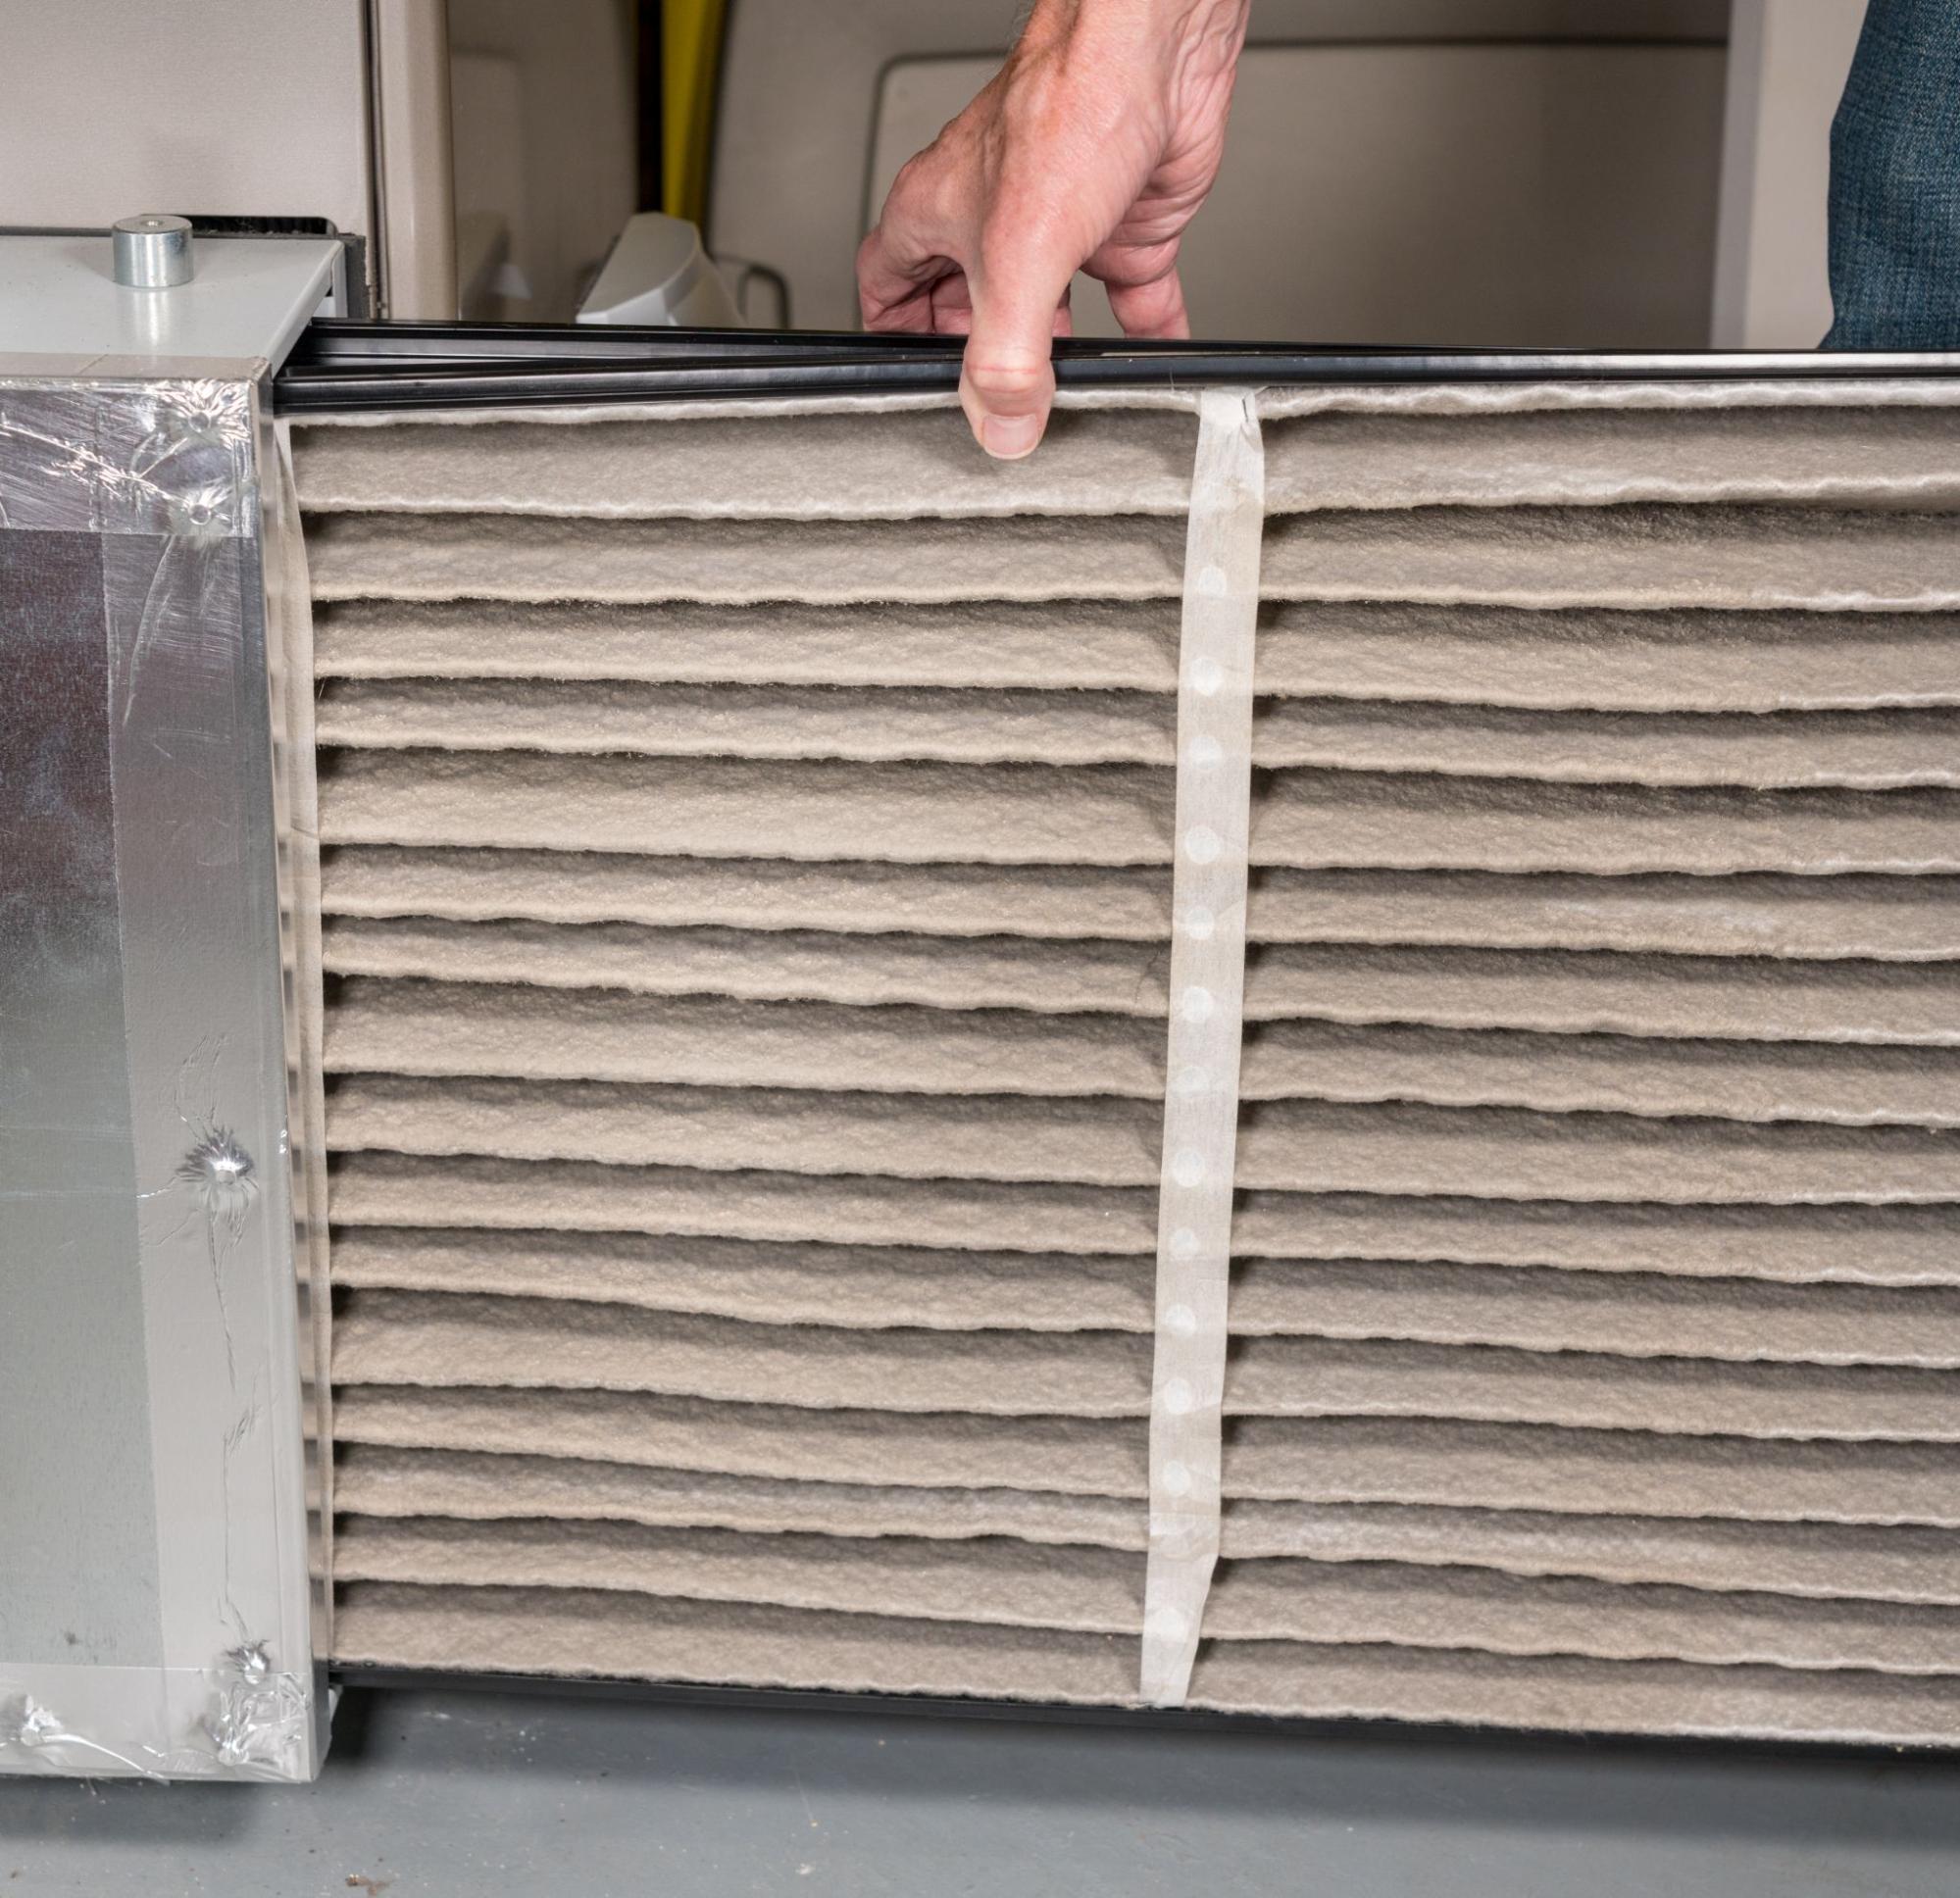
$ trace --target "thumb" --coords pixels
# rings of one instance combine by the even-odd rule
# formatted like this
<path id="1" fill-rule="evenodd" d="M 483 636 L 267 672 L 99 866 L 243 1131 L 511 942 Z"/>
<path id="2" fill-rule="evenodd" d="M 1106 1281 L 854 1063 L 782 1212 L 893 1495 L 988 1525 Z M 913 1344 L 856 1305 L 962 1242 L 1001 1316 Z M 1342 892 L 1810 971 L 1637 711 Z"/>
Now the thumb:
<path id="1" fill-rule="evenodd" d="M 1074 266 L 1037 257 L 1025 250 L 1002 269 L 968 275 L 973 308 L 960 386 L 961 402 L 981 448 L 998 459 L 1017 459 L 1031 453 L 1043 434 L 1056 388 L 1050 354 L 1060 306 L 1074 274 Z"/>

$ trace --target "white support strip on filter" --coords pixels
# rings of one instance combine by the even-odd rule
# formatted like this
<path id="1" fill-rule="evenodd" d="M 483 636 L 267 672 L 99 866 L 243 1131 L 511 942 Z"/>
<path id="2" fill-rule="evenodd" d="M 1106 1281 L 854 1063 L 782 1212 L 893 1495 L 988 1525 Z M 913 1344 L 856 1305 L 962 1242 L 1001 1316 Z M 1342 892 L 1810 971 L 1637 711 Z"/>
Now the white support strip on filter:
<path id="1" fill-rule="evenodd" d="M 1152 1705 L 1179 1705 L 1186 1696 L 1220 1541 L 1223 1400 L 1245 951 L 1254 653 L 1264 505 L 1264 461 L 1252 393 L 1218 390 L 1203 394 L 1188 523 L 1181 644 L 1172 951 L 1150 1437 L 1149 1535 L 1139 1685 Z"/>

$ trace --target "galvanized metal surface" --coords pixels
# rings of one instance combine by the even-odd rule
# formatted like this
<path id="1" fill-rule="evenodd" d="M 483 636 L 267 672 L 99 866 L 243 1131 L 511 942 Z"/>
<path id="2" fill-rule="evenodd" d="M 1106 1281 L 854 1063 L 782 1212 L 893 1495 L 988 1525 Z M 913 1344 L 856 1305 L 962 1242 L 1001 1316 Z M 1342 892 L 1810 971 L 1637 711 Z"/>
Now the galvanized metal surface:
<path id="1" fill-rule="evenodd" d="M 287 1112 L 286 889 L 275 767 L 281 703 L 267 647 L 266 538 L 286 531 L 261 505 L 269 433 L 260 391 L 275 335 L 247 358 L 154 365 L 151 373 L 0 377 L 0 652 L 12 682 L 0 733 L 0 1772 L 303 1779 L 315 1771 L 326 1741 L 309 1568 L 303 1404 L 316 1378 L 305 1302 L 306 1157 L 318 1131 Z M 288 313 L 317 303 L 333 249 L 304 245 L 273 302 Z"/>

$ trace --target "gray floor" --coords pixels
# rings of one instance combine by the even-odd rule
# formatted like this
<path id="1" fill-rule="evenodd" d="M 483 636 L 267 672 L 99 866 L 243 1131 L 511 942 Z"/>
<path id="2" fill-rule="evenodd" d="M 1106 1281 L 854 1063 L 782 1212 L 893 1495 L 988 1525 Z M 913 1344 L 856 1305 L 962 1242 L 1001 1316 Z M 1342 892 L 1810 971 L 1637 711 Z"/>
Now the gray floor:
<path id="1" fill-rule="evenodd" d="M 1008 1894 L 1337 1894 L 1339 1898 L 1714 1898 L 1960 1893 L 1960 1760 L 1789 1758 L 1696 1750 L 1557 1747 L 1356 1734 L 1316 1739 L 894 1717 L 664 1707 L 641 1702 L 459 1693 L 350 1694 L 326 1776 L 306 1790 L 0 1780 L 0 1898 L 171 1898 L 192 1893 L 236 1898 L 591 1898 L 836 1892 L 866 1898 Z"/>

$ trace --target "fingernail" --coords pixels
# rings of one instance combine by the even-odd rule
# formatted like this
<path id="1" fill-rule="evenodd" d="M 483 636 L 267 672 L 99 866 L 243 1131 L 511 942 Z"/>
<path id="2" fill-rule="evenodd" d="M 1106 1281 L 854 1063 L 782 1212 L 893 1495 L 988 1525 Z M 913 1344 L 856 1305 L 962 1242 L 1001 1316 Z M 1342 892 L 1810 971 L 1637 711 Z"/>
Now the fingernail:
<path id="1" fill-rule="evenodd" d="M 1010 416 L 990 415 L 982 421 L 981 443 L 987 454 L 1000 459 L 1019 459 L 1031 452 L 1039 440 L 1042 430 L 1040 418 L 1029 415 Z"/>

